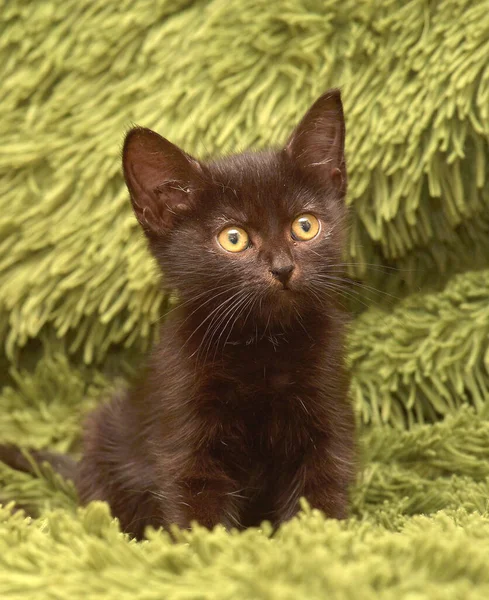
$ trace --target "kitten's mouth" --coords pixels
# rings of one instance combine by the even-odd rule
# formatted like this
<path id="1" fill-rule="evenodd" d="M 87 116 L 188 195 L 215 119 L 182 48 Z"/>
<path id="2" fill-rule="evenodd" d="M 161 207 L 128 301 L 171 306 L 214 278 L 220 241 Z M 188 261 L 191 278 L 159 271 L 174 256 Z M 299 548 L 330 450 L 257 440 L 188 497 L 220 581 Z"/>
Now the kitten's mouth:
<path id="1" fill-rule="evenodd" d="M 287 285 L 279 287 L 275 291 L 279 298 L 283 299 L 284 301 L 289 297 L 293 295 L 294 291 L 292 288 Z"/>
<path id="2" fill-rule="evenodd" d="M 293 302 L 297 292 L 294 284 L 289 282 L 281 283 L 276 282 L 270 286 L 269 299 L 272 306 L 275 305 L 277 309 L 281 312 L 284 310 L 288 310 Z"/>
<path id="3" fill-rule="evenodd" d="M 283 283 L 279 282 L 274 282 L 271 287 L 274 293 L 282 293 L 286 292 L 290 293 L 293 291 L 291 285 L 290 287 L 290 282 Z"/>
<path id="4" fill-rule="evenodd" d="M 272 294 L 277 294 L 281 296 L 285 294 L 285 293 L 289 293 L 290 295 L 291 289 L 288 285 L 273 285 L 271 290 Z"/>

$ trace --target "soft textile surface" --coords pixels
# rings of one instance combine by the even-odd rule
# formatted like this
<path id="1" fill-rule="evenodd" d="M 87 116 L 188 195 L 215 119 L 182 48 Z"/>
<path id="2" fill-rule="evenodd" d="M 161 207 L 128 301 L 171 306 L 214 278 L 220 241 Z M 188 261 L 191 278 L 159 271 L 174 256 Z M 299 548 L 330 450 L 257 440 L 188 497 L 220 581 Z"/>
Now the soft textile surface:
<path id="1" fill-rule="evenodd" d="M 154 128 L 199 157 L 280 143 L 309 104 L 327 87 L 342 86 L 346 116 L 352 226 L 345 258 L 354 281 L 344 297 L 355 309 L 349 352 L 353 374 L 352 397 L 357 409 L 362 459 L 360 478 L 352 494 L 352 518 L 341 524 L 307 508 L 272 538 L 267 525 L 241 534 L 201 530 L 177 534 L 177 544 L 160 532 L 148 532 L 148 541 L 137 544 L 122 536 L 103 503 L 77 510 L 74 487 L 40 465 L 36 479 L 0 465 L 0 597 L 5 598 L 268 598 L 381 598 L 489 598 L 489 186 L 486 175 L 489 154 L 489 6 L 487 0 L 396 1 L 271 0 L 116 0 L 43 1 L 15 0 L 1 4 L 0 239 L 0 442 L 78 452 L 82 416 L 127 379 L 153 340 L 161 312 L 173 297 L 163 292 L 131 211 L 120 173 L 120 147 L 124 132 L 133 122 Z M 30 520 L 8 503 L 14 500 L 38 518 Z"/>

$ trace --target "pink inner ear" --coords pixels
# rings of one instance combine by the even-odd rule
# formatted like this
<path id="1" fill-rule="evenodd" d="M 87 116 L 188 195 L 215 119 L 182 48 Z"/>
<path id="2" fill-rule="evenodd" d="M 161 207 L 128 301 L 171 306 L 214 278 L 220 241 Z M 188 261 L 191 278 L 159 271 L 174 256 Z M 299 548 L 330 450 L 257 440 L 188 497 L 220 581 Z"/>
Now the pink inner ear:
<path id="1" fill-rule="evenodd" d="M 331 172 L 331 178 L 334 184 L 338 187 L 342 186 L 343 181 L 343 177 L 340 169 L 338 168 L 333 168 Z"/>
<path id="2" fill-rule="evenodd" d="M 180 202 L 175 203 L 172 208 L 175 212 L 180 213 L 184 213 L 190 210 L 190 208 L 189 204 L 187 204 Z"/>

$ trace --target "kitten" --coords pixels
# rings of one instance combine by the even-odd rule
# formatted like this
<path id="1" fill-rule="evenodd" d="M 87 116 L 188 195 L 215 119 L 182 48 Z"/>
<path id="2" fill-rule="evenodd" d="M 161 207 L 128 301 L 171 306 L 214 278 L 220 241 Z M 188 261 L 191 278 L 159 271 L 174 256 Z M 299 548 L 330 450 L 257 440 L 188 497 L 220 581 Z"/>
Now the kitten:
<path id="1" fill-rule="evenodd" d="M 173 523 L 185 528 L 194 520 L 209 528 L 218 524 L 242 529 L 268 519 L 276 526 L 295 515 L 301 495 L 329 517 L 344 518 L 347 514 L 348 490 L 354 476 L 354 422 L 344 358 L 345 314 L 330 286 L 332 276 L 338 287 L 346 225 L 346 170 L 344 152 L 345 125 L 339 90 L 332 90 L 317 99 L 281 150 L 239 154 L 211 162 L 200 162 L 151 130 L 136 127 L 127 134 L 123 151 L 123 171 L 135 213 L 154 256 L 165 277 L 165 286 L 177 290 L 180 302 L 163 322 L 160 339 L 137 383 L 127 392 L 90 414 L 85 430 L 83 457 L 76 469 L 75 481 L 82 504 L 94 500 L 107 500 L 123 530 L 140 539 L 146 526 L 167 527 Z"/>

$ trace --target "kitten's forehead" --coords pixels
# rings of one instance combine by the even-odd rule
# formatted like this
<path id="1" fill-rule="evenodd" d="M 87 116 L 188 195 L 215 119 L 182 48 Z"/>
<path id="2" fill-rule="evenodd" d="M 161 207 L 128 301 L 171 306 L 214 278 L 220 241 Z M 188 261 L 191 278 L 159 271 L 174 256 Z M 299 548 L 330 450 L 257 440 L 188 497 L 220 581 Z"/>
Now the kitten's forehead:
<path id="1" fill-rule="evenodd" d="M 283 218 L 288 219 L 302 209 L 312 198 L 291 166 L 279 153 L 269 152 L 252 153 L 250 152 L 225 158 L 208 165 L 213 180 L 216 196 L 215 205 L 218 210 L 249 222 Z"/>

